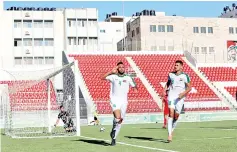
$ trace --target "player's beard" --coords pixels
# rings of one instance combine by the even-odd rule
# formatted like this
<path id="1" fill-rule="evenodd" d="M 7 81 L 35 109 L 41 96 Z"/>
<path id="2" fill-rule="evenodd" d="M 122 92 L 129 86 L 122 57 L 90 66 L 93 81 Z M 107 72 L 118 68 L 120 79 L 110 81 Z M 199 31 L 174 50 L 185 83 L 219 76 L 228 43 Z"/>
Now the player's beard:
<path id="1" fill-rule="evenodd" d="M 120 75 L 123 75 L 125 73 L 123 72 L 118 71 L 119 76 Z"/>

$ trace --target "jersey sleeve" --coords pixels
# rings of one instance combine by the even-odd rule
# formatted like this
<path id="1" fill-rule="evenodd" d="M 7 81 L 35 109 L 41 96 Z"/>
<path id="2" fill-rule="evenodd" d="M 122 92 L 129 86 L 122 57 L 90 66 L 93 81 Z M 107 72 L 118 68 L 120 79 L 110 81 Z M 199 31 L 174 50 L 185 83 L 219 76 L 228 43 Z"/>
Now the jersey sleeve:
<path id="1" fill-rule="evenodd" d="M 132 77 L 129 77 L 129 83 L 132 87 L 136 87 L 136 83 Z"/>
<path id="2" fill-rule="evenodd" d="M 185 83 L 190 83 L 190 78 L 188 74 L 184 74 L 186 75 Z"/>
<path id="3" fill-rule="evenodd" d="M 115 75 L 110 75 L 106 77 L 106 80 L 109 80 L 111 82 L 115 81 L 114 80 Z"/>

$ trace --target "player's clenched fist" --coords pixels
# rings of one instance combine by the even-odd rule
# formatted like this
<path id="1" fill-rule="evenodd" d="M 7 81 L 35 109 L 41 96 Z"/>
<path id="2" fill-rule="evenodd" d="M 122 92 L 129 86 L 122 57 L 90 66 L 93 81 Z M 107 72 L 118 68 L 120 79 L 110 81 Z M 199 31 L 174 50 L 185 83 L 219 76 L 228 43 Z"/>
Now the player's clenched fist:
<path id="1" fill-rule="evenodd" d="M 115 66 L 112 70 L 112 73 L 115 73 L 113 74 L 117 73 L 118 67 L 117 65 L 116 68 Z"/>

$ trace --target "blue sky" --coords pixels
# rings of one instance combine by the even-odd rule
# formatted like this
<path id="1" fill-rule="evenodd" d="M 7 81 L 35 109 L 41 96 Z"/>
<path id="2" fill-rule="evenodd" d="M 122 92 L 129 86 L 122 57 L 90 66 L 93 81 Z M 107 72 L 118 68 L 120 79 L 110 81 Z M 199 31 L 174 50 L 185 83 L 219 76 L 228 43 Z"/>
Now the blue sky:
<path id="1" fill-rule="evenodd" d="M 130 16 L 136 12 L 140 12 L 144 9 L 166 12 L 167 15 L 171 15 L 175 14 L 179 16 L 192 17 L 216 17 L 220 15 L 222 11 L 224 6 L 231 6 L 233 2 L 223 1 L 224 2 L 202 1 L 198 2 L 190 1 L 191 2 L 184 1 L 180 2 L 174 1 L 176 2 L 166 1 L 149 1 L 124 1 L 124 12 L 125 16 Z M 97 8 L 99 11 L 99 21 L 104 20 L 106 15 L 113 12 L 118 12 L 118 15 L 122 15 L 122 1 L 87 1 L 89 2 L 83 1 L 64 1 L 66 2 L 61 1 L 57 2 L 55 1 L 49 2 L 51 1 L 42 1 L 44 2 L 36 1 L 32 2 L 28 1 L 24 2 L 24 1 L 8 1 L 4 3 L 4 8 L 6 9 L 12 6 L 21 7 L 45 7 L 68 8 L 82 8 L 80 7 L 89 8 Z"/>

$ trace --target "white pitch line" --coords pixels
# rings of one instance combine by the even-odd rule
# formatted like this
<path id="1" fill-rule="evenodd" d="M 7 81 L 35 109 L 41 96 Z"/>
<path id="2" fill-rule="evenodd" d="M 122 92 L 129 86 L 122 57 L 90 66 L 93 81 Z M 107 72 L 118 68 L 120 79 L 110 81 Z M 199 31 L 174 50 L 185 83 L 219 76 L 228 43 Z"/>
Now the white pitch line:
<path id="1" fill-rule="evenodd" d="M 159 151 L 166 152 L 179 152 L 177 151 L 170 150 L 164 149 L 156 148 L 144 146 L 130 144 L 122 142 L 115 142 L 122 145 L 130 146 L 133 147 L 146 149 Z M 80 137 L 93 140 L 100 140 L 108 142 L 110 141 L 108 140 L 95 138 L 83 136 L 80 136 Z"/>

